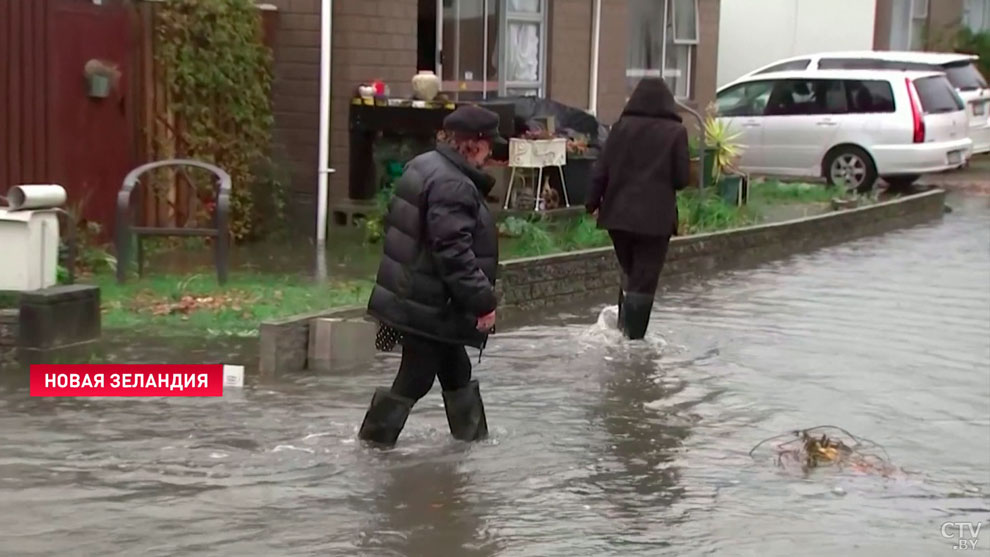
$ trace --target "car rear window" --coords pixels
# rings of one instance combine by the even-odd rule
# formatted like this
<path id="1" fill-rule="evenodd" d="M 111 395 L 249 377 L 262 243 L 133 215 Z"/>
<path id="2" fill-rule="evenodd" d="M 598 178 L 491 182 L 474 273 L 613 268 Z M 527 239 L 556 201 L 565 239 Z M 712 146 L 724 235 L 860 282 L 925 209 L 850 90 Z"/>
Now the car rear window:
<path id="1" fill-rule="evenodd" d="M 939 76 L 915 79 L 914 84 L 918 92 L 920 102 L 925 113 L 941 113 L 962 110 L 964 106 L 961 100 L 945 77 Z"/>
<path id="2" fill-rule="evenodd" d="M 756 72 L 756 74 L 774 73 L 774 72 L 802 70 L 806 69 L 810 62 L 810 59 L 801 59 L 782 63 L 771 66 L 763 70 Z"/>
<path id="3" fill-rule="evenodd" d="M 987 82 L 974 65 L 969 62 L 961 64 L 955 64 L 946 66 L 944 70 L 949 80 L 954 87 L 960 90 L 967 91 L 987 88 Z"/>
<path id="4" fill-rule="evenodd" d="M 820 60 L 818 65 L 819 69 L 875 70 L 920 71 L 943 71 L 942 68 L 936 65 L 912 62 L 906 62 L 885 60 L 876 58 L 824 58 Z"/>

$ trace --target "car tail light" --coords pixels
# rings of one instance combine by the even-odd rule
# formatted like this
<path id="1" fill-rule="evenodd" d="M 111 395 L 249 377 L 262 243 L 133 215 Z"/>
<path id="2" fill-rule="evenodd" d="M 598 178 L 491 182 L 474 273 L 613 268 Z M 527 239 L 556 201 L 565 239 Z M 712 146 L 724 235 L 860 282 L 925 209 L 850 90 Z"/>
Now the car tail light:
<path id="1" fill-rule="evenodd" d="M 906 78 L 905 81 L 907 86 L 909 98 L 912 110 L 913 122 L 913 143 L 924 143 L 926 131 L 922 109 L 919 102 L 914 85 L 910 78 Z"/>

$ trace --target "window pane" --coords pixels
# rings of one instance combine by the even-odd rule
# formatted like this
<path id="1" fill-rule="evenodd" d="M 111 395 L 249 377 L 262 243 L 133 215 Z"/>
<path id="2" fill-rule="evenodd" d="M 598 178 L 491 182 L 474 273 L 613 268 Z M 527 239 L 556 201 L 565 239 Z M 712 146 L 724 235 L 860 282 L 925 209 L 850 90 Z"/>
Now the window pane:
<path id="1" fill-rule="evenodd" d="M 842 82 L 837 80 L 795 80 L 779 80 L 770 96 L 766 112 L 767 115 L 784 116 L 830 114 L 841 114 L 846 112 L 847 108 L 845 93 Z"/>
<path id="2" fill-rule="evenodd" d="M 770 73 L 782 71 L 802 70 L 806 69 L 810 62 L 807 58 L 806 59 L 798 60 L 774 65 L 758 72 L 756 74 Z M 827 69 L 822 66 L 820 61 L 819 68 L 822 69 Z"/>
<path id="3" fill-rule="evenodd" d="M 769 95 L 774 84 L 772 81 L 763 81 L 759 82 L 746 83 L 731 88 L 718 95 L 716 102 L 718 116 L 727 117 L 741 117 L 754 116 L 763 114 Z"/>
<path id="4" fill-rule="evenodd" d="M 689 82 L 691 61 L 691 51 L 694 47 L 690 45 L 680 45 L 668 44 L 667 49 L 667 58 L 664 70 L 664 78 L 667 84 L 676 97 L 681 98 L 690 98 Z"/>
<path id="5" fill-rule="evenodd" d="M 958 89 L 964 91 L 969 91 L 986 88 L 988 84 L 974 65 L 970 62 L 966 62 L 962 64 L 955 64 L 945 67 L 945 73 L 952 85 Z"/>
<path id="6" fill-rule="evenodd" d="M 913 16 L 917 18 L 926 18 L 928 14 L 929 0 L 913 0 Z"/>
<path id="7" fill-rule="evenodd" d="M 862 81 L 850 80 L 845 82 L 850 113 L 890 113 L 895 112 L 895 104 L 891 87 L 888 81 Z"/>
<path id="8" fill-rule="evenodd" d="M 453 0 L 449 5 L 445 5 L 443 15 L 443 80 L 452 81 L 481 81 L 483 77 L 483 67 L 485 63 L 483 27 L 484 21 L 483 0 Z"/>
<path id="9" fill-rule="evenodd" d="M 695 42 L 698 40 L 697 33 L 697 19 L 696 0 L 672 0 L 671 2 L 674 12 L 675 38 L 679 41 L 690 41 Z"/>
<path id="10" fill-rule="evenodd" d="M 914 81 L 923 110 L 927 114 L 958 111 L 964 108 L 961 100 L 944 77 L 937 77 L 921 78 Z"/>
<path id="11" fill-rule="evenodd" d="M 629 0 L 628 40 L 627 57 L 627 69 L 643 70 L 648 69 L 660 70 L 662 66 L 661 62 L 663 42 L 663 1 L 653 0 Z"/>
<path id="12" fill-rule="evenodd" d="M 521 22 L 510 22 L 508 26 L 507 65 L 504 77 L 505 81 L 514 81 L 535 82 L 539 81 L 540 45 L 540 25 L 535 23 Z"/>
<path id="13" fill-rule="evenodd" d="M 913 19 L 911 25 L 911 37 L 910 50 L 923 50 L 925 45 L 926 23 L 924 19 Z"/>
<path id="14" fill-rule="evenodd" d="M 500 2 L 496 0 L 488 0 L 488 19 L 487 23 L 488 33 L 488 50 L 487 54 L 488 66 L 488 80 L 491 82 L 497 82 L 499 77 L 498 71 L 499 57 L 499 24 L 501 11 Z"/>
<path id="15" fill-rule="evenodd" d="M 911 27 L 911 0 L 894 0 L 891 10 L 890 46 L 891 50 L 908 50 L 910 46 L 909 36 Z"/>
<path id="16" fill-rule="evenodd" d="M 509 11 L 531 13 L 539 13 L 541 0 L 509 0 L 508 3 L 509 7 Z M 499 0 L 490 0 L 493 2 L 497 2 Z"/>

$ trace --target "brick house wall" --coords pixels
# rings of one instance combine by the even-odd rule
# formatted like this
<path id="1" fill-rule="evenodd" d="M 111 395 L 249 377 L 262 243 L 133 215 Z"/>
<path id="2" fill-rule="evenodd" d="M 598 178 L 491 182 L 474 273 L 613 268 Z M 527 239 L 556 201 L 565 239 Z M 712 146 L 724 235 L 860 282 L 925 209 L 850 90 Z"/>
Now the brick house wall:
<path id="1" fill-rule="evenodd" d="M 411 92 L 411 79 L 417 69 L 418 0 L 335 0 L 333 12 L 330 162 L 336 173 L 330 176 L 330 203 L 347 197 L 349 145 L 348 120 L 350 101 L 359 82 L 381 77 L 389 85 L 393 95 L 408 96 Z M 320 50 L 320 0 L 264 0 L 278 8 L 273 95 L 275 119 L 276 161 L 292 175 L 290 217 L 302 233 L 314 235 L 318 154 Z M 593 0 L 550 0 L 548 28 L 548 95 L 555 100 L 580 108 L 588 108 L 591 43 Z M 603 0 L 599 65 L 598 117 L 610 124 L 619 116 L 627 96 L 625 75 L 626 55 L 627 0 Z M 699 0 L 700 39 L 694 69 L 697 106 L 703 107 L 714 98 L 716 78 L 719 0 Z"/>
<path id="2" fill-rule="evenodd" d="M 548 95 L 553 99 L 568 105 L 584 109 L 588 109 L 591 65 L 593 2 L 586 0 L 551 0 L 550 5 L 549 21 L 548 70 L 549 74 Z"/>

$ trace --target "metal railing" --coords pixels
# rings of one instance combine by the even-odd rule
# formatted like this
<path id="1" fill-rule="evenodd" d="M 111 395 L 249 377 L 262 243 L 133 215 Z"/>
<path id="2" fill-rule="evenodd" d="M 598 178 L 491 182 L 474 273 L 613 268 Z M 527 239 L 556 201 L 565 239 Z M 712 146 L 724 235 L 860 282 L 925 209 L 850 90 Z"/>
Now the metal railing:
<path id="1" fill-rule="evenodd" d="M 230 194 L 233 185 L 229 174 L 214 165 L 190 159 L 172 159 L 145 164 L 131 171 L 124 179 L 122 189 L 118 192 L 115 241 L 117 257 L 117 282 L 122 285 L 125 281 L 130 258 L 130 240 L 132 235 L 136 238 L 139 276 L 143 275 L 143 255 L 142 238 L 151 236 L 164 237 L 214 237 L 215 262 L 219 284 L 225 284 L 228 276 Z M 213 213 L 213 228 L 157 227 L 141 227 L 132 225 L 133 216 L 130 210 L 131 194 L 140 183 L 140 177 L 147 172 L 164 167 L 194 167 L 210 171 L 216 178 L 215 193 L 215 209 Z"/>

